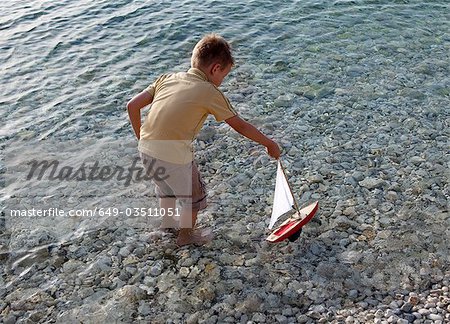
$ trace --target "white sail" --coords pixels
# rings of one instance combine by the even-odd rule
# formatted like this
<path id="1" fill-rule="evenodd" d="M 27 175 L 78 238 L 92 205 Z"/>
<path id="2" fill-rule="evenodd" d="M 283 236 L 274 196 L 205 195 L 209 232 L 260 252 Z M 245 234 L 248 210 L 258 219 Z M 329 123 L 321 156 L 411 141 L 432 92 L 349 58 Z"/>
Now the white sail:
<path id="1" fill-rule="evenodd" d="M 271 229 L 279 217 L 293 209 L 292 207 L 294 203 L 294 198 L 292 195 L 290 188 L 284 173 L 282 169 L 281 163 L 279 160 L 278 163 L 275 190 L 274 197 L 273 208 L 269 226 L 269 229 Z"/>

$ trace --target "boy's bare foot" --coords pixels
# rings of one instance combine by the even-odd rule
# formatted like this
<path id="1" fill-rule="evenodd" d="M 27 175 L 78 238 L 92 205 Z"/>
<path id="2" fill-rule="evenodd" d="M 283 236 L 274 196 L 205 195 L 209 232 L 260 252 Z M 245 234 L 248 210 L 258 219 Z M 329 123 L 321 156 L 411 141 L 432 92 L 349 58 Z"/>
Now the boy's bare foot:
<path id="1" fill-rule="evenodd" d="M 162 229 L 178 229 L 179 227 L 179 217 L 175 217 L 163 216 L 162 219 L 160 227 Z"/>
<path id="2" fill-rule="evenodd" d="M 160 230 L 164 233 L 172 235 L 177 235 L 179 233 L 179 229 L 177 228 L 161 228 Z"/>
<path id="3" fill-rule="evenodd" d="M 209 228 L 198 228 L 200 229 L 196 229 L 187 231 L 180 231 L 176 242 L 179 247 L 192 244 L 198 245 L 202 245 L 210 242 L 213 238 L 212 230 Z"/>

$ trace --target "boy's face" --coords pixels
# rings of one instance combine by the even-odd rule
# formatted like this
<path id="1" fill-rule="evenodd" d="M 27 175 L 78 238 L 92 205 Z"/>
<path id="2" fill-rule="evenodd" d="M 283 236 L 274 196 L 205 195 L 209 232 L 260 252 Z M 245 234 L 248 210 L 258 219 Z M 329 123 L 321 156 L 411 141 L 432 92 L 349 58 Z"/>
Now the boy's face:
<path id="1" fill-rule="evenodd" d="M 220 86 L 226 76 L 228 75 L 232 68 L 231 64 L 224 68 L 220 65 L 220 64 L 217 63 L 213 64 L 210 70 L 208 77 L 211 82 L 218 87 Z"/>

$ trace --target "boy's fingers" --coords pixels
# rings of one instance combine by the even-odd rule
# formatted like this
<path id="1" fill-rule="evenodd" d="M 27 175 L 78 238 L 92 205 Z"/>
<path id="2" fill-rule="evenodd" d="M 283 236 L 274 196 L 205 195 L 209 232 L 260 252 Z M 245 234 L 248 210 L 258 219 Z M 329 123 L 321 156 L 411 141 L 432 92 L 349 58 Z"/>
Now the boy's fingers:
<path id="1" fill-rule="evenodd" d="M 280 156 L 280 152 L 274 152 L 268 151 L 269 156 L 270 156 L 275 159 L 278 159 Z"/>

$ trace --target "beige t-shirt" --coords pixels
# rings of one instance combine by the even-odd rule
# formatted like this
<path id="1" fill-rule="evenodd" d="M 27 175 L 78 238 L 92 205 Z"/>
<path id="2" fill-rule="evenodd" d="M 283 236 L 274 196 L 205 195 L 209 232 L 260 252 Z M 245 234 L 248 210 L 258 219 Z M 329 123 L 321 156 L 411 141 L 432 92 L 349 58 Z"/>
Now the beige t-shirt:
<path id="1" fill-rule="evenodd" d="M 151 85 L 146 89 L 153 98 L 152 104 L 148 114 L 140 130 L 139 151 L 159 159 L 173 163 L 182 164 L 188 163 L 193 160 L 192 142 L 200 130 L 208 115 L 212 113 L 217 121 L 222 121 L 232 117 L 237 114 L 225 96 L 215 85 L 208 81 L 206 75 L 198 69 L 192 68 L 187 72 L 162 75 Z"/>

